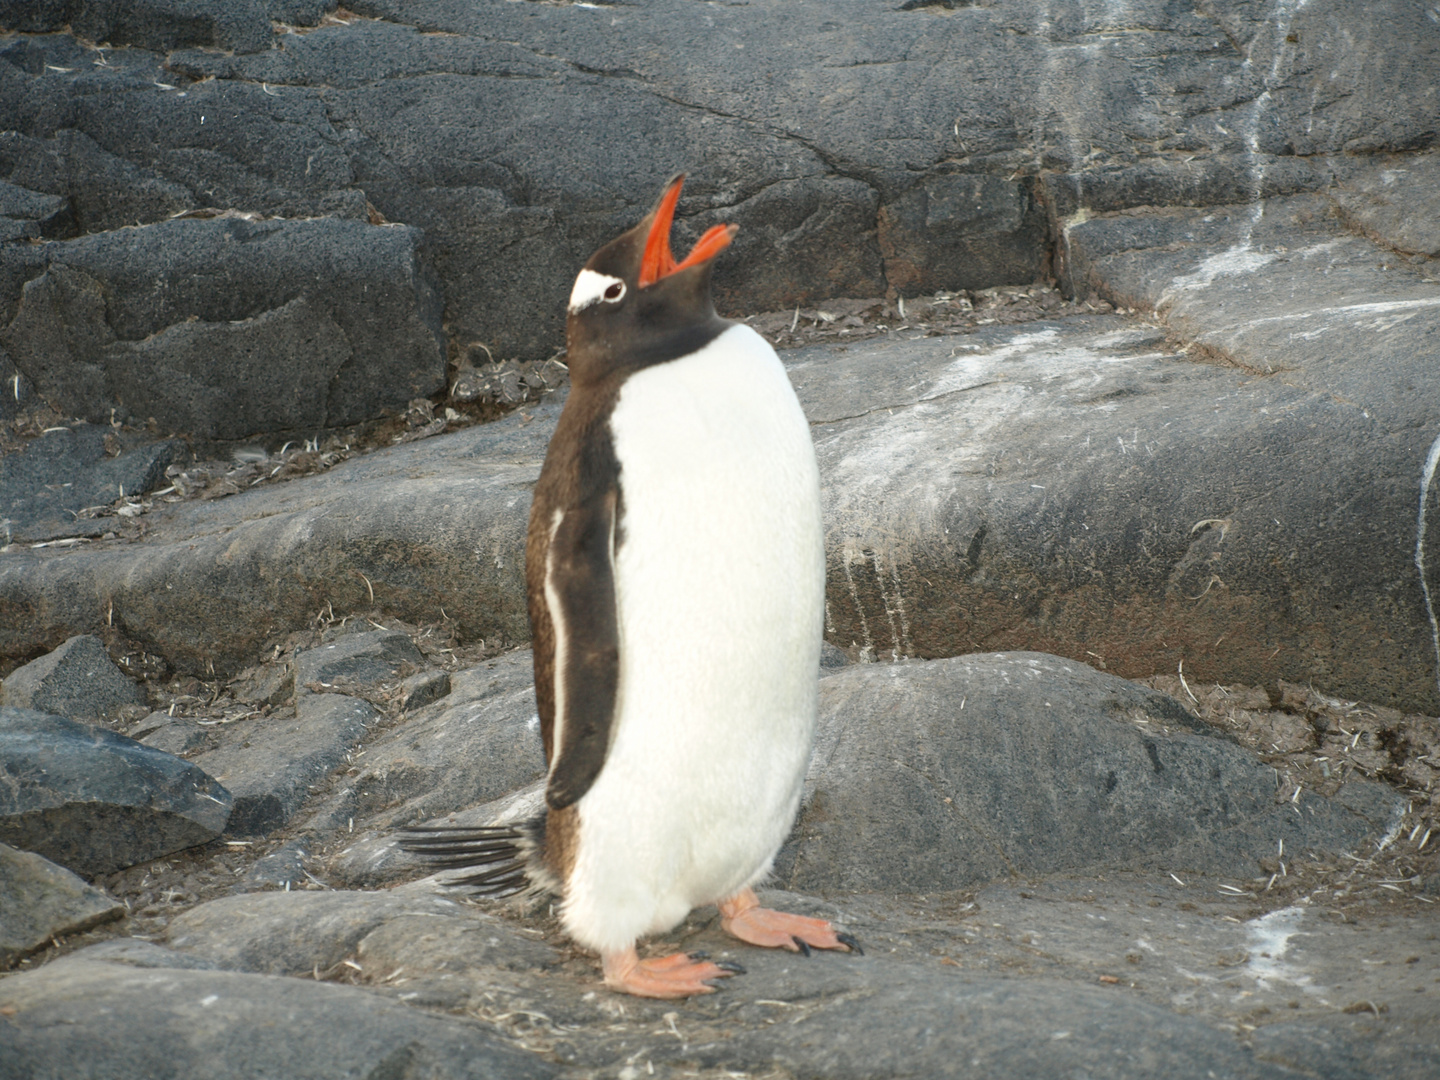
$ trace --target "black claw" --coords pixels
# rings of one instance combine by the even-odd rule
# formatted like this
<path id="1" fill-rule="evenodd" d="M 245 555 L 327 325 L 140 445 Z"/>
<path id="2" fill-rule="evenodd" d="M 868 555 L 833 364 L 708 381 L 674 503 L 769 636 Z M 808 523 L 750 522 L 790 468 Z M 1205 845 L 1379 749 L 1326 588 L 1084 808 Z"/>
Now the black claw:
<path id="1" fill-rule="evenodd" d="M 811 949 L 808 943 L 796 935 L 792 935 L 792 940 L 796 945 L 798 950 L 803 956 L 807 957 L 811 956 Z"/>
<path id="2" fill-rule="evenodd" d="M 746 969 L 740 964 L 734 961 L 721 959 L 723 960 L 713 961 L 716 967 L 734 974 L 747 974 Z"/>
<path id="3" fill-rule="evenodd" d="M 838 933 L 836 937 L 838 941 L 846 946 L 853 953 L 857 955 L 865 955 L 858 941 L 853 935 L 846 933 Z"/>
<path id="4" fill-rule="evenodd" d="M 687 954 L 692 961 L 703 961 L 709 959 L 709 953 L 704 951 L 697 950 Z"/>

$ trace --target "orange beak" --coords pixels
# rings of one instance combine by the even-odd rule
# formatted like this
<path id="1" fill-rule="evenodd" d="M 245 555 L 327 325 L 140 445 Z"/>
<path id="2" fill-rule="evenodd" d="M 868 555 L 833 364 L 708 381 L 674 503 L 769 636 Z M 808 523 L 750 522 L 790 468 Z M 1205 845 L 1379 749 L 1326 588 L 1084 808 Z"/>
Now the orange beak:
<path id="1" fill-rule="evenodd" d="M 677 264 L 671 251 L 669 237 L 673 222 L 674 213 L 685 178 L 683 173 L 671 181 L 655 211 L 655 218 L 646 241 L 638 283 L 642 289 L 669 275 L 711 260 L 729 245 L 739 226 L 732 224 L 713 226 L 699 239 L 683 262 Z"/>

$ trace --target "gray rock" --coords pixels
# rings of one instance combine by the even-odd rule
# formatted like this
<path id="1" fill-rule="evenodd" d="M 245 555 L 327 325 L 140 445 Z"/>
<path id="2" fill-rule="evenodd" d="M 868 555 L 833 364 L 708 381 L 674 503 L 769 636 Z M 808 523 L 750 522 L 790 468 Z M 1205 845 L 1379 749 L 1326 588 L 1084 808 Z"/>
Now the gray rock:
<path id="1" fill-rule="evenodd" d="M 0 218 L 28 228 L 23 235 L 27 240 L 41 237 L 54 238 L 69 234 L 74 228 L 73 214 L 68 200 L 60 196 L 36 192 L 12 183 L 0 181 Z"/>
<path id="2" fill-rule="evenodd" d="M 221 898 L 192 909 L 174 919 L 165 933 L 169 948 L 206 959 L 225 969 L 267 974 L 312 975 L 317 969 L 323 974 L 354 954 L 365 955 L 367 941 L 383 925 L 387 931 L 376 941 L 376 954 L 389 962 L 386 972 L 404 963 L 405 949 L 422 937 L 441 943 L 479 939 L 469 957 L 484 957 L 483 964 L 519 969 L 553 966 L 557 958 L 547 946 L 527 939 L 503 921 L 452 899 L 409 889 L 385 893 L 331 891 L 269 893 Z"/>
<path id="3" fill-rule="evenodd" d="M 0 970 L 10 967 L 17 960 L 48 945 L 55 938 L 82 931 L 125 914 L 125 906 L 65 869 L 31 852 L 21 851 L 0 842 Z"/>
<path id="4" fill-rule="evenodd" d="M 1200 871 L 1252 878 L 1282 838 L 1290 851 L 1346 851 L 1400 819 L 1405 802 L 1380 785 L 1352 781 L 1333 800 L 1306 793 L 1293 808 L 1277 790 L 1273 770 L 1237 745 L 1213 733 L 1166 696 L 1084 666 L 1044 654 L 1010 653 L 893 665 L 859 665 L 821 681 L 821 725 L 801 813 L 791 840 L 777 861 L 777 875 L 787 886 L 807 890 L 957 889 L 1008 876 L 1119 868 Z"/>
<path id="5" fill-rule="evenodd" d="M 115 230 L 59 244 L 5 246 L 0 296 L 16 362 L 28 372 L 36 349 L 92 361 L 107 350 L 169 352 L 261 332 L 331 331 L 285 307 L 303 301 L 357 341 L 382 341 L 384 326 L 354 329 L 351 307 L 254 283 L 314 277 L 312 262 L 257 259 L 258 247 L 394 242 L 403 269 L 420 263 L 444 283 L 448 331 L 457 355 L 544 356 L 559 342 L 565 287 L 591 249 L 639 216 L 674 156 L 692 167 L 677 240 L 721 218 L 744 226 L 716 279 L 722 306 L 745 313 L 827 295 L 1024 279 L 1051 265 L 1068 288 L 1162 311 L 1152 340 L 1116 338 L 991 329 L 968 366 L 948 342 L 894 342 L 884 363 L 826 354 L 838 411 L 812 412 L 833 440 L 826 478 L 846 519 L 831 541 L 833 640 L 878 654 L 945 656 L 980 648 L 1043 647 L 1138 676 L 1184 663 L 1197 675 L 1260 684 L 1281 677 L 1407 708 L 1440 710 L 1424 584 L 1413 570 L 1413 487 L 1428 457 L 1418 433 L 1435 427 L 1421 269 L 1378 270 L 1393 253 L 1336 233 L 1329 212 L 1405 251 L 1427 252 L 1422 213 L 1433 193 L 1434 107 L 1427 99 L 1430 20 L 1411 3 L 1288 8 L 1240 0 L 1193 10 L 1158 1 L 1053 13 L 1009 0 L 985 6 L 730 6 L 705 15 L 744 49 L 696 50 L 691 5 L 670 0 L 647 7 L 644 33 L 632 40 L 583 5 L 428 2 L 421 9 L 375 0 L 359 19 L 284 38 L 284 48 L 237 56 L 189 50 L 162 73 L 158 54 L 114 49 L 110 71 L 65 34 L 6 45 L 0 101 L 18 128 L 0 140 L 0 174 L 27 190 L 71 198 L 84 229 Z M 271 632 L 302 625 L 329 601 L 355 611 L 363 584 L 334 553 L 342 538 L 365 537 L 360 569 L 398 615 L 430 621 L 445 590 L 467 635 L 525 638 L 513 542 L 465 552 L 441 513 L 383 522 L 373 503 L 344 502 L 325 521 L 279 515 L 232 534 L 146 554 L 154 569 L 118 566 L 135 553 L 15 564 L 0 571 L 0 595 L 28 615 L 0 645 L 12 657 L 93 625 L 106 602 L 120 596 L 140 638 L 187 670 L 237 671 Z M 1307 295 L 1338 309 L 1372 298 L 1413 318 L 1374 335 L 1356 329 L 1312 372 L 1305 359 L 1329 347 L 1295 326 Z M 119 230 L 183 204 L 262 214 L 364 216 L 367 198 L 408 236 L 356 221 L 186 221 Z M 88 226 L 130 177 L 135 216 Z M 243 249 L 231 288 L 208 289 L 206 272 Z M 1304 383 L 1255 379 L 1282 353 Z M 183 264 L 163 296 L 151 287 L 162 254 Z M 847 492 L 846 463 L 893 470 Z M 1341 353 L 1350 358 L 1343 402 L 1326 395 Z M 1249 238 L 1255 259 L 1207 263 Z M 340 385 L 399 385 L 385 370 Z M 524 498 L 497 529 L 513 541 Z M 183 97 L 152 84 L 189 75 Z M 1404 205 L 1384 193 L 1404 167 Z M 75 180 L 93 166 L 104 198 Z M 479 94 L 484 118 L 458 131 Z M 414 502 L 451 494 L 416 484 Z M 66 318 L 40 318 L 47 296 Z M 21 312 L 28 283 L 38 310 Z"/>
<path id="6" fill-rule="evenodd" d="M 827 641 L 822 642 L 820 665 L 822 672 L 829 669 L 834 669 L 846 666 L 851 663 L 849 657 L 840 649 Z"/>
<path id="7" fill-rule="evenodd" d="M 288 891 L 293 887 L 303 886 L 307 879 L 306 861 L 310 856 L 313 845 L 303 839 L 290 842 L 258 860 L 231 892 L 251 892 L 272 889 L 280 889 Z"/>
<path id="8" fill-rule="evenodd" d="M 76 517 L 81 510 L 111 507 L 122 495 L 138 496 L 159 487 L 167 467 L 187 453 L 184 443 L 174 439 L 145 443 L 132 435 L 122 439 L 104 428 L 86 423 L 48 431 L 27 443 L 20 451 L 0 456 L 0 536 L 6 544 L 16 541 L 41 541 L 70 536 L 97 536 L 115 528 L 116 518 L 108 516 Z M 114 457 L 107 450 L 107 435 L 118 452 Z"/>
<path id="9" fill-rule="evenodd" d="M 275 4 L 166 0 L 145 6 L 58 2 L 20 5 L 5 26 L 82 32 L 145 48 L 115 49 L 102 69 L 63 34 L 8 46 L 0 99 L 21 140 L 91 139 L 113 161 L 72 187 L 122 191 L 114 176 L 129 167 L 148 187 L 128 197 L 148 210 L 163 201 L 290 216 L 378 213 L 426 230 L 427 258 L 445 284 L 447 322 L 458 345 L 484 341 L 503 356 L 546 357 L 560 341 L 567 282 L 593 248 L 639 216 L 669 169 L 688 165 L 694 180 L 680 213 L 683 238 L 720 217 L 741 222 L 735 257 L 716 270 L 722 305 L 745 313 L 842 295 L 1032 280 L 1075 210 L 1215 204 L 1328 186 L 1338 156 L 1413 151 L 1435 140 L 1428 17 L 1411 2 L 1283 7 L 1257 0 L 1225 0 L 1197 10 L 1159 0 L 1058 11 L 1010 0 L 989 4 L 873 4 L 864 0 L 716 7 L 698 39 L 691 4 L 673 0 L 647 6 L 642 33 L 616 33 L 599 9 L 573 4 L 364 1 L 362 15 L 270 43 Z M 36 148 L 5 176 L 34 190 L 60 194 L 34 179 Z M 323 5 L 300 3 L 279 17 L 313 21 Z"/>
<path id="10" fill-rule="evenodd" d="M 444 383 L 445 358 L 440 338 L 438 295 L 418 257 L 419 233 L 410 228 L 380 228 L 350 220 L 260 221 L 231 218 L 219 220 L 177 220 L 25 249 L 0 248 L 0 306 L 11 313 L 0 337 L 16 365 L 55 409 L 95 421 L 117 418 L 219 440 L 351 424 L 404 408 L 411 399 L 435 393 Z"/>
<path id="11" fill-rule="evenodd" d="M 139 686 L 124 675 L 110 659 L 102 641 L 94 636 L 81 635 L 71 638 L 52 652 L 13 671 L 0 686 L 0 703 L 10 707 L 57 714 L 81 721 L 94 721 L 115 717 L 123 705 L 144 705 L 145 697 Z"/>
<path id="12" fill-rule="evenodd" d="M 287 662 L 265 664 L 242 671 L 230 685 L 231 691 L 237 699 L 255 704 L 277 706 L 283 705 L 295 695 L 295 668 Z"/>
<path id="13" fill-rule="evenodd" d="M 1192 879 L 1186 886 L 1159 874 L 1084 880 L 1063 877 L 987 887 L 973 894 L 848 894 L 835 905 L 794 893 L 762 892 L 767 906 L 832 919 L 861 937 L 866 955 L 818 954 L 809 958 L 741 945 L 721 932 L 713 909 L 700 910 L 646 951 L 698 950 L 743 963 L 748 973 L 726 981 L 722 993 L 682 1003 L 618 999 L 600 989 L 594 958 L 569 959 L 552 945 L 554 920 L 533 910 L 520 923 L 505 905 L 485 910 L 423 894 L 421 885 L 380 894 L 317 892 L 238 897 L 203 905 L 178 918 L 166 936 L 170 950 L 151 947 L 127 962 L 176 966 L 173 955 L 243 971 L 355 979 L 371 990 L 427 1009 L 495 1016 L 518 1043 L 577 1069 L 674 1077 L 700 1069 L 759 1072 L 780 1066 L 795 1076 L 974 1076 L 980 1070 L 1028 1075 L 1289 1077 L 1426 1077 L 1435 1050 L 1434 1005 L 1408 988 L 1440 973 L 1440 949 L 1426 936 L 1427 914 L 1410 912 L 1368 925 L 1331 919 L 1313 906 L 1292 906 L 1257 915 L 1248 889 L 1216 890 L 1215 879 Z M 1337 1001 L 1388 1002 L 1385 1019 L 1337 1012 Z M 1404 965 L 1359 962 L 1402 952 L 1417 959 Z M 1383 1069 L 1365 1064 L 1368 1051 L 1380 1053 Z"/>
<path id="14" fill-rule="evenodd" d="M 505 654 L 454 674 L 450 694 L 369 743 L 356 771 L 333 797 L 317 809 L 309 824 L 323 831 L 345 828 L 355 820 L 365 821 L 367 828 L 384 830 L 443 815 L 499 798 L 544 774 L 544 758 L 534 694 L 531 652 L 524 650 Z"/>
<path id="15" fill-rule="evenodd" d="M 295 654 L 294 661 L 296 686 L 306 691 L 317 693 L 378 693 L 383 683 L 394 683 L 425 664 L 425 659 L 408 635 L 395 630 L 377 630 L 340 635 L 333 640 Z"/>
<path id="16" fill-rule="evenodd" d="M 160 945 L 124 939 L 106 942 L 4 983 L 10 1046 L 31 1047 L 56 1017 L 38 1008 L 35 987 L 82 968 L 94 1007 L 65 1026 L 69 1041 L 51 1052 L 94 1043 L 111 1076 L 149 1075 L 122 1056 L 171 1015 L 166 999 L 132 978 L 147 971 L 175 978 L 228 976 L 211 983 L 183 982 L 202 1032 L 210 1008 L 235 1009 L 259 997 L 287 1005 L 294 1023 L 313 1014 L 301 991 L 326 990 L 391 1026 L 402 1015 L 431 1024 L 436 1011 L 492 1017 L 515 1044 L 577 1070 L 673 1077 L 701 1069 L 758 1072 L 779 1066 L 798 1076 L 972 1076 L 978 1066 L 1003 1072 L 1019 1061 L 1028 1075 L 1288 1077 L 1424 1079 L 1437 1049 L 1432 996 L 1412 992 L 1440 975 L 1440 950 L 1429 934 L 1428 913 L 1396 909 L 1379 920 L 1336 919 L 1314 905 L 1259 906 L 1250 881 L 1154 875 L 1063 876 L 988 886 L 973 893 L 847 894 L 836 905 L 793 893 L 762 892 L 768 906 L 831 919 L 860 936 L 866 955 L 818 954 L 810 958 L 738 944 L 721 932 L 713 909 L 701 909 L 646 951 L 703 950 L 747 967 L 716 995 L 681 1003 L 618 999 L 600 989 L 596 961 L 554 949 L 554 921 L 540 910 L 524 914 L 426 894 L 424 884 L 383 893 L 295 892 L 234 897 L 204 904 L 176 918 Z M 107 967 L 128 972 L 129 999 L 162 1006 L 131 1022 L 131 1037 L 100 1044 L 112 1008 Z M 268 1038 L 231 1047 L 220 1075 L 258 1075 L 268 1068 L 273 1041 L 305 1042 L 283 1023 Z M 315 985 L 317 977 L 357 982 L 357 989 Z M 1404 955 L 1407 964 L 1373 962 Z M 1352 1001 L 1376 1006 L 1342 1011 Z"/>
<path id="17" fill-rule="evenodd" d="M 73 129 L 64 129 L 40 139 L 12 131 L 0 132 L 0 170 L 15 184 L 64 199 L 73 207 L 73 222 L 76 234 L 101 232 L 139 223 L 155 223 L 199 205 L 189 189 L 151 169 L 105 150 L 94 138 Z M 39 75 L 47 61 L 45 49 L 22 37 L 9 51 L 23 47 L 23 56 L 41 69 L 31 73 Z M 68 60 L 57 56 L 52 60 L 59 66 Z"/>
<path id="18" fill-rule="evenodd" d="M 368 702 L 338 694 L 303 694 L 297 698 L 295 715 L 250 718 L 242 731 L 227 732 L 227 744 L 193 758 L 194 764 L 224 783 L 234 796 L 234 807 L 226 832 L 242 836 L 262 835 L 283 826 L 298 812 L 315 787 L 342 763 L 381 716 Z"/>
<path id="19" fill-rule="evenodd" d="M 1110 660 L 1138 603 L 1159 650 L 1125 647 L 1122 675 L 1144 649 L 1149 670 L 1169 670 L 1183 659 L 1188 674 L 1260 684 L 1279 678 L 1326 687 L 1333 693 L 1431 714 L 1440 709 L 1432 603 L 1440 557 L 1431 451 L 1440 423 L 1440 365 L 1435 364 L 1440 311 L 1431 273 L 1361 238 L 1336 233 L 1320 196 L 1296 196 L 1247 207 L 1099 217 L 1070 227 L 1067 248 L 1073 281 L 1121 302 L 1154 310 L 1166 333 L 1207 364 L 1169 364 L 1099 383 L 1089 395 L 1124 393 L 1127 431 L 1068 424 L 1029 478 L 1048 487 L 1032 503 L 1036 530 L 1078 593 L 1094 590 L 1107 596 L 1107 628 L 1088 647 Z M 1105 543 L 1128 548 L 1126 573 L 1140 588 L 1117 588 L 1117 572 L 1076 527 L 1096 528 L 1094 506 L 1114 495 L 1135 509 L 1117 513 L 1128 529 Z M 1100 459 L 1106 494 L 1070 501 L 1047 476 L 1085 463 L 1087 476 L 1074 480 L 1091 492 Z M 1092 434 L 1095 444 L 1081 452 L 1076 441 Z M 1196 426 L 1182 446 L 1170 440 Z M 1163 592 L 1170 614 L 1153 606 Z"/>
<path id="20" fill-rule="evenodd" d="M 823 483 L 828 549 L 828 637 L 878 657 L 942 657 L 986 648 L 1047 648 L 1134 677 L 1183 665 L 1196 678 L 1264 684 L 1282 678 L 1416 711 L 1437 708 L 1434 638 L 1415 561 L 1416 489 L 1428 444 L 1417 433 L 1440 429 L 1440 369 L 1425 329 L 1439 314 L 1414 280 L 1386 289 L 1376 280 L 1376 302 L 1411 320 L 1389 334 L 1345 333 L 1345 352 L 1309 365 L 1303 348 L 1279 343 L 1326 290 L 1383 277 L 1363 241 L 1322 238 L 1352 284 L 1317 281 L 1292 295 L 1290 279 L 1301 259 L 1246 276 L 1229 310 L 1213 302 L 1228 289 L 1179 291 L 1162 327 L 1103 317 L 985 329 L 963 339 L 870 342 L 787 352 L 788 370 L 811 417 Z M 1161 215 L 1100 219 L 1072 230 L 1071 252 L 1090 250 L 1092 238 L 1115 246 L 1104 262 L 1117 302 L 1142 290 L 1120 270 L 1149 273 L 1145 286 L 1158 295 L 1191 271 L 1200 255 L 1189 247 L 1166 252 Z M 1197 347 L 1220 348 L 1202 329 L 1252 318 L 1273 347 L 1243 366 L 1198 363 L 1166 343 L 1168 334 L 1197 339 Z M 1257 377 L 1267 362 L 1286 365 L 1284 380 Z M 1175 318 L 1192 304 L 1207 312 L 1187 324 Z"/>
<path id="21" fill-rule="evenodd" d="M 121 937 L 94 944 L 72 955 L 83 960 L 151 969 L 204 970 L 217 970 L 217 965 L 206 959 L 170 950 L 143 939 Z"/>
<path id="22" fill-rule="evenodd" d="M 97 42 L 114 46 L 131 45 L 163 52 L 193 45 L 248 53 L 272 47 L 271 20 L 311 26 L 336 5 L 328 0 L 243 0 L 224 4 L 213 0 L 148 0 L 142 6 L 105 0 L 3 0 L 0 4 L 0 25 L 33 34 L 69 30 Z"/>
<path id="23" fill-rule="evenodd" d="M 107 873 L 215 839 L 224 829 L 231 810 L 231 793 L 194 765 L 107 730 L 32 711 L 0 707 L 0 758 L 7 766 L 0 778 L 0 841 L 39 854 L 78 873 L 90 876 Z"/>
<path id="24" fill-rule="evenodd" d="M 214 749 L 218 738 L 217 733 L 189 718 L 167 717 L 162 712 L 151 716 L 164 717 L 163 721 L 142 734 L 130 733 L 130 737 L 136 738 L 145 745 L 178 756 L 187 754 L 200 748 Z"/>
<path id="25" fill-rule="evenodd" d="M 433 703 L 451 692 L 452 686 L 449 673 L 438 669 L 418 673 L 401 681 L 399 689 L 400 693 L 398 700 L 399 707 L 404 712 L 414 711 Z"/>
<path id="26" fill-rule="evenodd" d="M 420 625 L 449 618 L 468 639 L 528 640 L 523 579 L 524 536 L 530 495 L 559 406 L 551 401 L 507 419 L 348 461 L 323 474 L 254 490 L 227 499 L 178 503 L 147 515 L 147 544 L 71 551 L 12 551 L 0 559 L 0 605 L 25 617 L 0 621 L 0 655 L 25 657 L 74 632 L 99 632 L 112 603 L 115 625 L 178 668 L 198 675 L 233 674 L 247 668 L 274 634 L 306 627 L 320 609 L 342 615 L 381 608 Z"/>
<path id="27" fill-rule="evenodd" d="M 1343 158 L 1337 164 L 1336 185 L 1326 193 L 1330 202 L 1352 228 L 1399 252 L 1425 256 L 1432 259 L 1440 257 L 1440 155 L 1433 152 L 1422 155 L 1365 156 L 1357 159 Z"/>
<path id="28" fill-rule="evenodd" d="M 494 1077 L 535 1078 L 555 1075 L 554 1068 L 536 1056 L 511 1047 L 491 1026 L 473 1020 L 427 1014 L 355 988 L 280 977 L 90 961 L 79 954 L 5 981 L 4 998 L 15 1011 L 6 1026 L 6 1053 L 0 1077 L 51 1080 L 88 1074 L 123 1080 L 179 1075 L 228 1080 L 266 1076 L 304 1076 L 324 1080 L 347 1080 L 352 1077 L 406 1076 L 421 1080 L 487 1080 Z"/>

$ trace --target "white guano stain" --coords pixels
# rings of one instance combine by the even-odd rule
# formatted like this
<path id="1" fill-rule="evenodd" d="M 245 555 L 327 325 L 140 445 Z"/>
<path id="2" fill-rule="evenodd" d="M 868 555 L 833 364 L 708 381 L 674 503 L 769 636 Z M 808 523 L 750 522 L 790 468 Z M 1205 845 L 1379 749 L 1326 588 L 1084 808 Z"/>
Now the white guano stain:
<path id="1" fill-rule="evenodd" d="M 841 573 L 854 611 L 864 660 L 913 656 L 910 591 L 911 537 L 944 533 L 946 514 L 954 509 L 955 475 L 982 473 L 997 456 L 1012 451 L 997 434 L 1016 420 L 1050 415 L 1058 401 L 1091 400 L 1097 413 L 1116 408 L 1102 392 L 1128 372 L 1149 369 L 1168 354 L 1127 351 L 1154 336 L 1149 329 L 1108 330 L 1076 340 L 1051 328 L 1018 332 L 991 347 L 972 351 L 966 344 L 950 346 L 953 356 L 937 349 L 906 399 L 876 410 L 856 401 L 861 427 L 816 428 L 816 449 L 821 462 L 829 547 L 842 553 L 831 567 Z M 865 611 L 861 596 L 875 587 L 886 610 Z M 1070 452 L 1065 433 L 1055 433 L 1055 452 Z M 1135 434 L 1149 450 L 1153 431 Z M 974 523 L 961 527 L 968 536 Z M 1035 493 L 1044 498 L 1043 483 Z"/>
<path id="2" fill-rule="evenodd" d="M 1417 535 L 1414 561 L 1418 572 L 1427 615 L 1432 629 L 1432 640 L 1436 657 L 1436 688 L 1440 691 L 1440 624 L 1437 620 L 1433 599 L 1428 583 L 1424 549 L 1427 527 L 1426 506 L 1440 459 L 1440 435 L 1431 445 L 1422 470 L 1420 485 L 1420 496 L 1417 523 Z"/>
<path id="3" fill-rule="evenodd" d="M 1296 905 L 1274 911 L 1245 923 L 1247 934 L 1247 948 L 1250 956 L 1243 970 L 1263 986 L 1279 982 L 1287 983 L 1310 993 L 1321 993 L 1321 988 L 1313 986 L 1311 974 L 1300 965 L 1285 960 L 1291 938 L 1307 934 L 1300 929 L 1306 910 Z"/>

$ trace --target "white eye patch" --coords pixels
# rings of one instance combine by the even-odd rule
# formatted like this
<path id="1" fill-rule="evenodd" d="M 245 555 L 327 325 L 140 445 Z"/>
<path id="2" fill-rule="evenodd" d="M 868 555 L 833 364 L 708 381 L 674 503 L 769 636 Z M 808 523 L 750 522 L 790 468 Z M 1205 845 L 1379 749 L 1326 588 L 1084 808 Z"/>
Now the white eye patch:
<path id="1" fill-rule="evenodd" d="M 577 277 L 569 301 L 568 310 L 572 315 L 601 301 L 614 303 L 622 299 L 626 292 L 625 282 L 619 278 L 586 269 L 582 269 Z"/>

